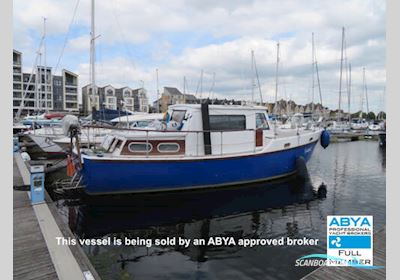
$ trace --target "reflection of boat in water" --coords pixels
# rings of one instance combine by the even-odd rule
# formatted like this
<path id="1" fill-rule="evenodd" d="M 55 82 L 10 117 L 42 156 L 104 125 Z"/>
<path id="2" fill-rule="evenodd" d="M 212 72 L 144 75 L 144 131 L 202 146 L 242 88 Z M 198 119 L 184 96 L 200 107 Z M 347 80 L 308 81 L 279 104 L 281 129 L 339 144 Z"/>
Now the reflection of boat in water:
<path id="1" fill-rule="evenodd" d="M 383 133 L 379 133 L 379 145 L 382 147 L 386 147 L 386 132 L 381 132 Z"/>
<path id="2" fill-rule="evenodd" d="M 192 264 L 219 260 L 219 270 L 227 272 L 226 262 L 241 266 L 249 259 L 263 259 L 264 265 L 273 267 L 282 260 L 269 256 L 283 253 L 279 247 L 244 248 L 240 246 L 195 246 L 192 240 L 199 239 L 207 240 L 217 237 L 241 239 L 279 238 L 283 237 L 298 238 L 322 238 L 314 233 L 320 231 L 315 229 L 323 226 L 319 216 L 310 215 L 309 211 L 310 207 L 317 207 L 316 194 L 309 180 L 304 180 L 292 176 L 288 178 L 273 182 L 225 189 L 205 190 L 187 192 L 123 195 L 102 198 L 89 196 L 82 206 L 69 206 L 69 225 L 78 238 L 117 238 L 135 240 L 146 240 L 146 244 L 143 243 L 139 246 L 83 246 L 84 251 L 100 265 L 106 259 L 108 264 L 113 266 L 113 272 L 106 272 L 113 274 L 121 270 L 136 276 L 135 270 L 138 266 L 146 268 L 146 262 L 156 259 L 161 263 L 173 254 L 180 260 L 190 260 Z M 178 238 L 179 237 L 192 241 L 188 246 L 154 246 L 155 239 Z M 311 252 L 305 247 L 296 250 L 294 254 L 289 252 L 284 258 L 294 260 L 300 255 Z M 150 248 L 147 240 L 152 240 L 153 244 Z"/>
<path id="3" fill-rule="evenodd" d="M 309 181 L 293 176 L 286 179 L 268 183 L 268 188 L 265 183 L 225 189 L 207 190 L 202 190 L 187 192 L 126 195 L 121 195 L 109 197 L 87 197 L 81 202 L 85 203 L 79 207 L 77 219 L 71 227 L 76 229 L 77 236 L 92 237 L 101 237 L 108 234 L 175 224 L 190 223 L 205 219 L 218 219 L 222 217 L 251 216 L 251 213 L 276 208 L 281 208 L 292 204 L 309 202 L 315 198 L 315 193 Z"/>

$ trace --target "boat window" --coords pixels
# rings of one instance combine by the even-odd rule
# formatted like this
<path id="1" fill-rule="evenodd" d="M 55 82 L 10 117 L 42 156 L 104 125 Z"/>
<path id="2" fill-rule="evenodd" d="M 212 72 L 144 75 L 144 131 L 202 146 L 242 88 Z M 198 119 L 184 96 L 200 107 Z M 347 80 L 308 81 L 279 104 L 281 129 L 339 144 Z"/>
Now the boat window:
<path id="1" fill-rule="evenodd" d="M 241 130 L 245 130 L 246 128 L 246 119 L 245 115 L 211 115 L 209 116 L 210 120 L 210 130 L 215 131 L 222 131 Z"/>
<path id="2" fill-rule="evenodd" d="M 256 129 L 269 129 L 269 126 L 266 117 L 264 113 L 256 113 Z"/>
<path id="3" fill-rule="evenodd" d="M 130 152 L 139 153 L 143 153 L 150 152 L 153 148 L 153 147 L 150 143 L 132 142 L 128 145 L 128 149 Z"/>
<path id="4" fill-rule="evenodd" d="M 172 113 L 170 120 L 173 121 L 178 122 L 176 123 L 181 123 L 183 121 L 186 111 L 187 110 L 174 110 Z"/>
<path id="5" fill-rule="evenodd" d="M 159 145 L 158 143 L 157 150 L 161 153 L 175 153 L 179 151 L 180 149 L 180 145 L 177 143 L 160 143 Z"/>

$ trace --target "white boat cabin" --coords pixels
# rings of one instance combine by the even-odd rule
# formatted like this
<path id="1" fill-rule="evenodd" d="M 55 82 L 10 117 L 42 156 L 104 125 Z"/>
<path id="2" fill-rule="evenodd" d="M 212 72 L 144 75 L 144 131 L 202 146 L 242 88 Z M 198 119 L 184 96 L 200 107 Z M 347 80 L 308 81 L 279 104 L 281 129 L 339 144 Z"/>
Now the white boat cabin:
<path id="1" fill-rule="evenodd" d="M 210 105 L 206 106 L 198 104 L 180 104 L 170 106 L 162 121 L 157 125 L 157 129 L 114 130 L 106 136 L 101 146 L 99 156 L 124 158 L 141 157 L 151 158 L 192 157 L 207 157 L 255 153 L 285 149 L 317 141 L 319 134 L 316 129 L 300 132 L 296 130 L 274 131 L 271 124 L 265 107 L 255 106 L 238 106 Z M 89 151 L 85 151 L 86 154 L 93 154 Z"/>

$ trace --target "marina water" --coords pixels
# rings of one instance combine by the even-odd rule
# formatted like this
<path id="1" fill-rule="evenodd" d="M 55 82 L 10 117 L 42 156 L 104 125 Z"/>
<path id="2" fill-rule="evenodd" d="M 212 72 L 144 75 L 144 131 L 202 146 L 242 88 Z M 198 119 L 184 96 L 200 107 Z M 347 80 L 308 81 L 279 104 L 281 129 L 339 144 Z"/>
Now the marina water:
<path id="1" fill-rule="evenodd" d="M 217 237 L 252 238 L 278 238 L 282 237 L 299 238 L 305 237 L 319 239 L 318 246 L 258 246 L 245 248 L 237 246 L 160 246 L 100 246 L 96 245 L 84 246 L 84 250 L 102 279 L 299 279 L 316 268 L 308 267 L 295 267 L 295 260 L 305 255 L 315 253 L 326 253 L 326 215 L 374 215 L 374 231 L 385 225 L 385 150 L 379 147 L 377 141 L 358 141 L 332 144 L 325 151 L 317 144 L 313 157 L 307 165 L 310 176 L 310 181 L 295 177 L 267 183 L 216 190 L 159 194 L 129 195 L 91 199 L 82 199 L 78 201 L 60 200 L 56 202 L 60 213 L 78 238 L 99 238 L 104 237 L 138 239 L 153 239 L 180 237 L 187 239 Z M 201 173 L 192 176 L 203 176 Z"/>

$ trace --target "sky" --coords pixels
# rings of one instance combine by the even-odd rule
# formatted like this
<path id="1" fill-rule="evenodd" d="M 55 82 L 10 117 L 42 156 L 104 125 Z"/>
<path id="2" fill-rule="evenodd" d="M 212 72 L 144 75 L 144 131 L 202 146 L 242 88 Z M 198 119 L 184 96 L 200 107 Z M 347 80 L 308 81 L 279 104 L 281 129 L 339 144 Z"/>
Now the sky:
<path id="1" fill-rule="evenodd" d="M 314 86 L 314 100 L 312 81 L 312 32 L 314 37 L 323 105 L 336 110 L 339 105 L 339 92 L 342 36 L 342 27 L 345 27 L 345 59 L 342 65 L 351 64 L 351 112 L 366 110 L 366 96 L 363 90 L 363 67 L 365 72 L 369 111 L 384 111 L 386 74 L 385 64 L 386 48 L 385 28 L 386 22 L 386 6 L 384 0 L 334 0 L 330 1 L 310 0 L 217 0 L 102 0 L 95 3 L 96 56 L 96 85 L 103 86 L 110 84 L 116 87 L 129 86 L 133 88 L 146 87 L 151 103 L 157 98 L 156 68 L 158 72 L 160 93 L 164 86 L 176 87 L 183 92 L 183 80 L 186 76 L 187 85 L 186 92 L 201 97 L 213 97 L 251 101 L 253 90 L 255 102 L 260 100 L 259 87 L 252 87 L 253 80 L 258 81 L 252 68 L 251 51 L 254 51 L 263 101 L 274 102 L 275 92 L 277 49 L 278 41 L 280 46 L 278 78 L 278 99 L 294 100 L 298 104 L 306 104 L 312 101 L 320 102 L 317 82 Z M 89 84 L 90 8 L 91 0 L 37 0 L 31 1 L 13 0 L 13 41 L 14 49 L 22 52 L 24 73 L 32 70 L 43 32 L 43 18 L 46 17 L 46 63 L 58 75 L 64 68 L 79 74 L 79 87 Z M 343 67 L 341 108 L 347 111 L 346 71 Z M 199 84 L 202 69 L 203 73 L 202 93 Z"/>

